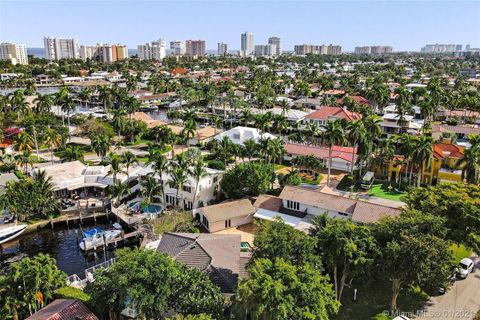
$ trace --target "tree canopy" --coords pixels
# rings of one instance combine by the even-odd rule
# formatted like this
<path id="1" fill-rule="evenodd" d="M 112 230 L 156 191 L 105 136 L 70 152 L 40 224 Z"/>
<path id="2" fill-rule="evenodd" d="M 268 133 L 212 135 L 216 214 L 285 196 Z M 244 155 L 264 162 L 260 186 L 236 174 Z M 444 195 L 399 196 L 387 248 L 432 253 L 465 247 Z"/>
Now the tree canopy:
<path id="1" fill-rule="evenodd" d="M 223 177 L 221 183 L 222 190 L 228 196 L 226 197 L 237 199 L 246 196 L 258 196 L 259 194 L 267 192 L 270 188 L 275 178 L 275 175 L 272 166 L 259 162 L 250 162 L 246 163 L 242 163 L 237 165 L 232 169 L 226 172 Z"/>

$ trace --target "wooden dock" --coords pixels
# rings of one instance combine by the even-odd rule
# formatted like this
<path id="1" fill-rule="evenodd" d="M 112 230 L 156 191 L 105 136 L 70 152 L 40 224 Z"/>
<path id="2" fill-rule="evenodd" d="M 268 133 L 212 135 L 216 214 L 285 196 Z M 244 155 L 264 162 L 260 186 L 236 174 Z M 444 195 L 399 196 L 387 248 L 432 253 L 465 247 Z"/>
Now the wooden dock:
<path id="1" fill-rule="evenodd" d="M 50 221 L 50 225 L 53 227 L 55 224 L 63 222 L 67 224 L 67 226 L 70 222 L 75 223 L 79 222 L 81 225 L 83 221 L 92 220 L 92 219 L 96 222 L 97 218 L 108 216 L 109 212 L 97 212 L 93 211 L 95 212 L 85 213 L 75 213 L 63 214 L 60 216 L 55 218 L 51 218 Z"/>

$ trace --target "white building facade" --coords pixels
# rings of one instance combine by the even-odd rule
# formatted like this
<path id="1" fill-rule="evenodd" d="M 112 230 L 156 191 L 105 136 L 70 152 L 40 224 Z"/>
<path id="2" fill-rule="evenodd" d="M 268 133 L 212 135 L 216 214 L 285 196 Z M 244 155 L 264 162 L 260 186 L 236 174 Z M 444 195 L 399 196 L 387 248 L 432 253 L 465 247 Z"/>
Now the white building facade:
<path id="1" fill-rule="evenodd" d="M 23 65 L 27 65 L 28 63 L 27 49 L 26 45 L 6 42 L 0 43 L 0 60 L 8 60 L 14 65 L 19 64 Z"/>
<path id="2" fill-rule="evenodd" d="M 80 58 L 80 54 L 78 40 L 74 38 L 64 38 L 48 37 L 44 37 L 44 45 L 46 58 L 50 60 L 71 59 L 76 59 Z"/>
<path id="3" fill-rule="evenodd" d="M 158 41 L 153 41 L 144 45 L 138 45 L 137 50 L 138 48 L 138 58 L 141 60 L 157 60 L 159 61 L 166 57 L 166 44 L 165 40 L 161 39 L 156 40 Z"/>
<path id="4" fill-rule="evenodd" d="M 181 56 L 185 55 L 185 43 L 184 41 L 180 41 L 176 40 L 170 42 L 170 47 L 171 55 L 177 56 Z"/>
<path id="5" fill-rule="evenodd" d="M 253 54 L 255 49 L 254 44 L 254 38 L 253 33 L 249 32 L 246 32 L 241 34 L 241 49 L 242 53 L 246 56 L 252 55 Z"/>

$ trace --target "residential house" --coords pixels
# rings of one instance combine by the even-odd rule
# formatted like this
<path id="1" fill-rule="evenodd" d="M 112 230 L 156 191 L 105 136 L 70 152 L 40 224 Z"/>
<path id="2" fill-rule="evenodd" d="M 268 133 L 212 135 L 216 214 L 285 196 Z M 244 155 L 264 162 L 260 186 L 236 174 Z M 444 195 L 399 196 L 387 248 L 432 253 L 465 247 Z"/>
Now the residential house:
<path id="1" fill-rule="evenodd" d="M 182 233 L 172 233 L 168 232 L 163 234 L 157 250 L 167 254 L 175 259 L 179 262 L 199 270 L 208 274 L 213 283 L 219 286 L 223 294 L 234 294 L 238 280 L 247 277 L 246 266 L 251 256 L 251 252 L 242 252 L 241 247 L 241 236 L 237 234 L 204 234 Z"/>
<path id="2" fill-rule="evenodd" d="M 81 301 L 74 299 L 57 299 L 32 315 L 25 320 L 99 320 Z"/>
<path id="3" fill-rule="evenodd" d="M 170 184 L 171 173 L 167 172 L 163 172 L 161 181 L 158 174 L 154 175 L 158 182 L 163 184 L 164 196 L 165 201 L 164 206 L 169 207 L 182 206 L 185 210 L 189 210 L 207 205 L 213 204 L 218 198 L 220 194 L 220 182 L 224 172 L 220 170 L 206 168 L 206 174 L 199 179 L 197 187 L 197 181 L 189 175 L 186 182 L 183 186 L 181 191 Z M 142 173 L 142 176 L 153 172 L 152 167 L 147 167 Z M 163 204 L 163 199 L 156 197 L 155 202 Z M 196 187 L 199 189 L 195 192 Z"/>
<path id="4" fill-rule="evenodd" d="M 295 156 L 313 156 L 321 160 L 324 166 L 328 166 L 329 152 L 329 148 L 324 146 L 316 146 L 303 144 L 291 143 L 286 143 L 284 147 L 285 149 L 285 154 L 284 159 L 288 161 L 292 160 Z M 354 165 L 354 169 L 357 159 L 357 155 L 354 148 L 352 147 L 332 146 L 332 169 L 348 172 L 352 171 L 352 162 Z"/>
<path id="5" fill-rule="evenodd" d="M 384 216 L 398 216 L 401 212 L 400 207 L 404 204 L 400 202 L 396 205 L 387 206 L 383 202 L 365 201 L 350 198 L 336 193 L 296 186 L 285 186 L 278 197 L 263 195 L 259 196 L 254 204 L 257 209 L 254 217 L 260 219 L 271 220 L 276 217 L 280 217 L 288 224 L 298 229 L 308 232 L 311 225 L 311 221 L 313 217 L 323 215 L 325 212 L 331 218 L 351 219 L 354 222 L 367 224 L 374 223 Z"/>
<path id="6" fill-rule="evenodd" d="M 325 125 L 329 121 L 333 121 L 337 119 L 344 119 L 348 121 L 354 121 L 361 118 L 360 114 L 350 111 L 345 108 L 332 106 L 327 106 L 319 109 L 311 113 L 304 118 L 308 121 L 315 123 L 319 125 Z"/>
<path id="7" fill-rule="evenodd" d="M 459 125 L 437 124 L 433 124 L 431 131 L 433 140 L 438 140 L 442 138 L 444 133 L 451 133 L 455 134 L 457 140 L 463 141 L 467 140 L 469 134 L 476 135 L 480 135 L 480 126 L 472 125 Z"/>
<path id="8" fill-rule="evenodd" d="M 193 216 L 198 218 L 204 227 L 211 233 L 234 227 L 236 227 L 253 222 L 253 215 L 257 212 L 255 208 L 248 199 L 239 199 L 241 200 L 229 201 L 214 205 L 202 207 L 193 210 Z"/>
<path id="9" fill-rule="evenodd" d="M 231 129 L 221 133 L 215 136 L 216 141 L 220 141 L 226 136 L 233 143 L 239 145 L 243 145 L 246 139 L 250 139 L 254 140 L 257 144 L 260 140 L 264 139 L 277 138 L 273 135 L 268 133 L 261 133 L 259 129 L 255 128 L 238 126 Z"/>
<path id="10" fill-rule="evenodd" d="M 441 182 L 462 182 L 462 172 L 465 147 L 459 145 L 453 144 L 446 139 L 441 143 L 433 144 L 433 152 L 430 161 L 423 166 L 422 179 L 421 183 L 429 185 Z M 398 181 L 400 178 L 400 174 L 407 174 L 402 156 L 397 156 L 389 163 L 388 174 L 388 179 L 392 181 Z M 418 167 L 411 168 L 416 175 L 418 171 Z"/>
<path id="11" fill-rule="evenodd" d="M 415 134 L 419 133 L 423 126 L 423 122 L 419 122 L 414 120 L 414 116 L 410 115 L 405 115 L 401 121 L 400 116 L 395 113 L 388 113 L 383 115 L 380 125 L 384 133 L 388 134 L 386 135 L 399 134 L 405 132 L 412 133 L 410 134 Z"/>
<path id="12" fill-rule="evenodd" d="M 200 128 L 196 130 L 195 136 L 194 136 L 188 140 L 188 145 L 193 146 L 195 146 L 201 144 L 205 144 L 212 140 L 218 133 L 222 132 L 222 130 L 218 129 L 217 128 L 208 126 L 209 127 L 206 127 Z"/>

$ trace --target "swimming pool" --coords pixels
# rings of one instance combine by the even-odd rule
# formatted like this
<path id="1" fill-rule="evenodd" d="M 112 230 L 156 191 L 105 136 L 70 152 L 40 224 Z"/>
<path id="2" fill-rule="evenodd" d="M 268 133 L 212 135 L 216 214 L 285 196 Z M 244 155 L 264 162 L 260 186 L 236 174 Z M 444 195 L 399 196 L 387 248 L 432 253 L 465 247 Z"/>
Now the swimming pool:
<path id="1" fill-rule="evenodd" d="M 162 208 L 160 205 L 152 204 L 147 204 L 149 205 L 143 207 L 141 206 L 141 202 L 132 202 L 127 205 L 133 210 L 137 210 L 140 209 L 142 213 L 150 215 L 155 215 L 161 213 L 163 209 Z"/>

